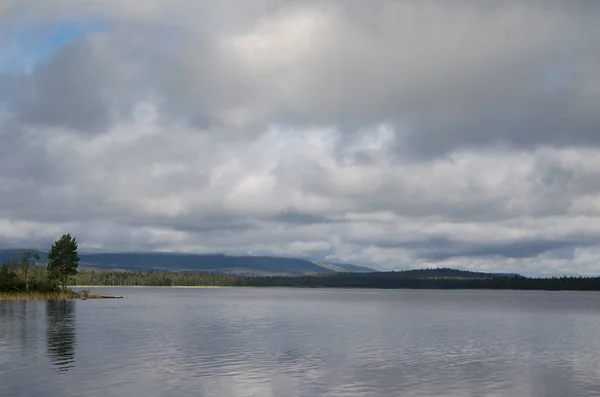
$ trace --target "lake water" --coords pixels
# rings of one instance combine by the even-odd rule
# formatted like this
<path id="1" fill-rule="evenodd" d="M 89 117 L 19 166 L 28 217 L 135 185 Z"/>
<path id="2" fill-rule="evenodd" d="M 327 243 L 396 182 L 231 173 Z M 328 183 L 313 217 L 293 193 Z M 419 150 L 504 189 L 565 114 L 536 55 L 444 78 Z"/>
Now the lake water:
<path id="1" fill-rule="evenodd" d="M 127 299 L 47 302 L 0 302 L 0 396 L 134 396 L 490 396 L 600 396 L 600 293 L 467 291 L 263 289 L 102 289 L 103 293 L 125 295 Z"/>

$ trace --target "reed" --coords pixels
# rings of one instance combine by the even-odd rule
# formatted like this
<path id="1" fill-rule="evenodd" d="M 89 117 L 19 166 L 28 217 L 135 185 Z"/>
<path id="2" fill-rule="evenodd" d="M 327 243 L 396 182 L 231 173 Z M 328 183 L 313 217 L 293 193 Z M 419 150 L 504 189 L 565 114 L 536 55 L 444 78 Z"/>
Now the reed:
<path id="1" fill-rule="evenodd" d="M 0 292 L 0 301 L 19 301 L 42 300 L 68 300 L 77 299 L 81 300 L 92 299 L 121 298 L 120 297 L 106 296 L 98 294 L 89 293 L 89 291 L 82 291 L 78 292 L 67 290 L 68 291 L 50 292 Z"/>

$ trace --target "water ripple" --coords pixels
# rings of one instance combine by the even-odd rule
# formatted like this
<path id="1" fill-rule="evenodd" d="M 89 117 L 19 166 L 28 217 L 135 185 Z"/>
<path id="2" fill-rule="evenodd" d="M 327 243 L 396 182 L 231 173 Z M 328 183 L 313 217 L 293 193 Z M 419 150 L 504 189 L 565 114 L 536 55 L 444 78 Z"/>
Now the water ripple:
<path id="1" fill-rule="evenodd" d="M 599 396 L 600 365 L 595 353 L 600 347 L 600 300 L 597 294 L 453 292 L 433 291 L 212 290 L 157 290 L 117 290 L 130 299 L 118 301 L 0 302 L 0 395 L 18 395 L 25 388 L 31 396 L 144 396 L 148 395 L 241 396 L 467 396 L 584 396 Z"/>

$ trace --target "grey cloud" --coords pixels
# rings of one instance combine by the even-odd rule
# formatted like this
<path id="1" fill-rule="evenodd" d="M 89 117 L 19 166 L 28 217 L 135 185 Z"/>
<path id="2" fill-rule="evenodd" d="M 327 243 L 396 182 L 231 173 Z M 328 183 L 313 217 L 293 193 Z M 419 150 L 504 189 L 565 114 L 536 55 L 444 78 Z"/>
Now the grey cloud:
<path id="1" fill-rule="evenodd" d="M 595 44 L 600 41 L 596 1 L 469 2 L 411 1 L 286 2 L 282 1 L 200 3 L 189 1 L 102 2 L 84 10 L 62 1 L 2 3 L 0 20 L 14 23 L 27 13 L 33 24 L 59 20 L 99 18 L 109 21 L 109 30 L 74 40 L 28 70 L 0 71 L 0 241 L 11 243 L 51 241 L 64 228 L 78 234 L 90 249 L 209 251 L 235 253 L 257 252 L 322 259 L 326 257 L 384 268 L 402 268 L 433 264 L 539 271 L 581 270 L 589 273 L 600 256 L 596 249 L 600 208 L 599 137 L 600 77 Z"/>
<path id="2" fill-rule="evenodd" d="M 9 175 L 12 179 L 24 181 L 28 178 L 33 178 L 42 180 L 46 178 L 53 179 L 59 177 L 60 173 L 45 153 L 45 149 L 31 140 L 31 136 L 17 126 L 12 122 L 9 121 L 3 125 L 0 131 L 0 165 L 3 170 L 0 174 L 0 177 Z"/>
<path id="3" fill-rule="evenodd" d="M 478 146 L 498 142 L 530 146 L 542 145 L 598 144 L 598 104 L 596 56 L 592 50 L 600 37 L 600 29 L 594 27 L 588 3 L 508 2 L 500 6 L 483 3 L 383 2 L 367 8 L 360 2 L 303 3 L 263 2 L 262 6 L 250 7 L 247 18 L 236 17 L 237 29 L 212 25 L 210 30 L 184 25 L 172 28 L 156 19 L 129 25 L 122 21 L 102 46 L 89 38 L 66 46 L 45 64 L 36 68 L 33 89 L 35 97 L 23 111 L 29 121 L 63 125 L 83 130 L 105 126 L 114 111 L 128 113 L 126 105 L 141 98 L 132 95 L 154 95 L 163 105 L 163 118 L 184 121 L 202 129 L 214 125 L 256 134 L 269 123 L 337 126 L 348 134 L 377 122 L 388 121 L 409 132 L 398 144 L 423 154 L 437 154 L 468 145 Z M 223 18 L 233 8 L 227 4 L 206 9 L 205 17 Z M 114 4 L 105 10 L 107 16 L 126 15 L 133 9 L 121 10 Z M 159 10 L 164 4 L 157 2 L 153 5 Z M 184 10 L 190 3 L 180 2 Z"/>
<path id="4" fill-rule="evenodd" d="M 301 212 L 291 207 L 281 212 L 272 217 L 272 220 L 276 222 L 291 223 L 307 224 L 322 223 L 327 223 L 332 221 L 332 220 L 323 215 L 318 215 L 307 213 Z"/>
<path id="5" fill-rule="evenodd" d="M 137 64 L 125 56 L 127 48 L 115 47 L 110 38 L 101 34 L 75 40 L 65 45 L 49 58 L 39 62 L 28 77 L 21 77 L 20 92 L 8 107 L 15 115 L 17 120 L 25 125 L 35 126 L 68 128 L 84 134 L 103 132 L 112 127 L 131 112 L 136 102 L 149 96 L 143 82 L 143 69 L 137 68 Z"/>
<path id="6" fill-rule="evenodd" d="M 86 40 L 81 40 L 67 45 L 48 61 L 41 64 L 34 72 L 33 85 L 29 98 L 23 99 L 29 103 L 21 105 L 24 110 L 21 117 L 35 124 L 69 127 L 84 132 L 92 127 L 102 126 L 107 122 L 108 112 L 107 105 L 102 97 L 101 91 L 106 83 L 102 78 L 102 74 L 106 65 L 99 64 L 93 58 L 91 51 Z"/>
<path id="7" fill-rule="evenodd" d="M 552 252 L 555 257 L 560 255 L 564 258 L 572 258 L 572 252 L 575 247 L 582 247 L 595 245 L 589 241 L 556 241 L 542 240 L 507 242 L 492 244 L 487 243 L 477 244 L 465 242 L 455 241 L 449 238 L 434 238 L 426 241 L 403 245 L 408 248 L 416 249 L 420 258 L 427 260 L 433 260 L 442 261 L 446 259 L 458 257 L 473 257 L 498 256 L 508 258 L 534 258 L 544 254 Z M 571 256 L 567 255 L 571 250 Z"/>
<path id="8" fill-rule="evenodd" d="M 587 93 L 585 86 L 597 78 L 595 69 L 588 66 L 598 63 L 589 52 L 598 37 L 598 30 L 592 27 L 590 19 L 578 13 L 567 13 L 562 7 L 536 2 L 519 4 L 512 2 L 492 7 L 464 3 L 441 6 L 431 2 L 421 3 L 380 3 L 370 15 L 372 22 L 366 24 L 364 10 L 359 5 L 340 7 L 320 7 L 328 22 L 317 20 L 315 30 L 323 35 L 308 55 L 301 54 L 298 64 L 287 63 L 261 47 L 257 47 L 258 56 L 274 57 L 273 63 L 282 63 L 285 78 L 297 70 L 305 79 L 301 81 L 283 80 L 292 94 L 286 103 L 279 102 L 274 118 L 279 111 L 288 122 L 339 125 L 344 131 L 353 131 L 381 120 L 389 120 L 408 130 L 408 141 L 400 143 L 424 153 L 439 153 L 466 145 L 480 145 L 504 141 L 518 145 L 563 145 L 573 143 L 597 144 L 598 119 L 594 107 L 598 100 L 597 95 Z M 550 70 L 558 68 L 573 76 L 560 90 L 547 77 Z M 280 26 L 259 26 L 255 34 L 277 33 Z M 266 61 L 256 67 L 269 71 L 272 66 Z M 273 51 L 286 49 L 276 42 Z M 273 87 L 270 81 L 263 81 L 265 88 Z"/>

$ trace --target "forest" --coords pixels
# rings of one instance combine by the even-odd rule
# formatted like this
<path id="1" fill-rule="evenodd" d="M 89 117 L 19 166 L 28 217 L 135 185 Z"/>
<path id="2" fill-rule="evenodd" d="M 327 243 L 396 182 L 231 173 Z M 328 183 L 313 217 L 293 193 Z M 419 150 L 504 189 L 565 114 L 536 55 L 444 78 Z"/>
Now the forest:
<path id="1" fill-rule="evenodd" d="M 563 277 L 533 278 L 516 275 L 501 275 L 464 271 L 453 269 L 423 269 L 421 270 L 395 271 L 364 273 L 345 273 L 293 276 L 265 276 L 212 273 L 120 271 L 86 271 L 80 272 L 72 278 L 74 285 L 85 286 L 169 286 L 239 287 L 286 287 L 309 288 L 368 288 L 391 289 L 464 289 L 545 290 L 600 291 L 600 277 Z"/>

